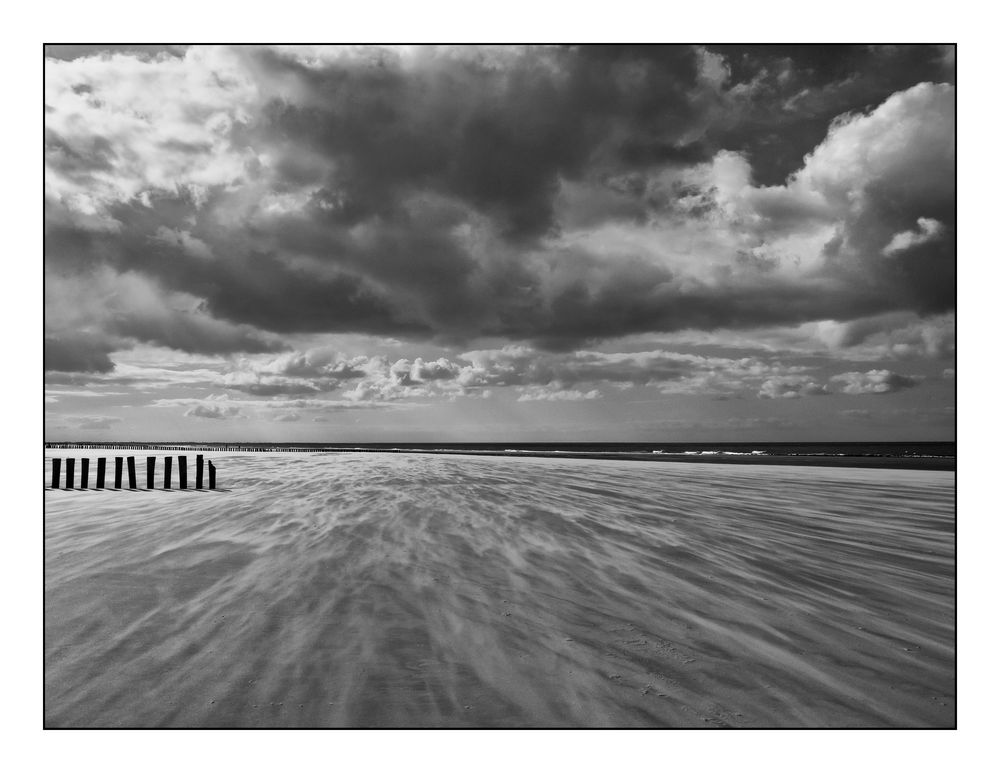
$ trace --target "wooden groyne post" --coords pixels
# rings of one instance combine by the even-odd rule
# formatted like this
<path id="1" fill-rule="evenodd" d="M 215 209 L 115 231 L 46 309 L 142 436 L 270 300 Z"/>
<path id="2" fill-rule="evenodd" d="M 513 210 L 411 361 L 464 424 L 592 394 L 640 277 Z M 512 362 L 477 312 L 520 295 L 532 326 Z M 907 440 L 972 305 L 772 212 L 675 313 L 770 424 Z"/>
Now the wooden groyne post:
<path id="1" fill-rule="evenodd" d="M 51 479 L 51 488 L 56 489 L 62 488 L 71 489 L 76 488 L 76 458 L 52 458 Z M 213 462 L 199 453 L 196 457 L 195 487 L 200 490 L 215 490 L 217 486 L 217 468 Z M 127 469 L 128 479 L 128 489 L 134 490 L 138 488 L 135 456 L 115 457 L 114 488 L 119 490 L 123 488 L 123 475 Z M 146 490 L 155 490 L 157 460 L 156 456 L 146 456 Z M 90 458 L 80 457 L 79 490 L 87 489 L 90 484 Z M 96 480 L 95 489 L 104 489 L 106 485 L 107 458 L 98 456 L 96 468 Z M 173 457 L 164 457 L 163 489 L 170 490 L 173 483 Z M 187 456 L 178 456 L 178 468 L 179 488 L 188 489 L 187 472 Z"/>

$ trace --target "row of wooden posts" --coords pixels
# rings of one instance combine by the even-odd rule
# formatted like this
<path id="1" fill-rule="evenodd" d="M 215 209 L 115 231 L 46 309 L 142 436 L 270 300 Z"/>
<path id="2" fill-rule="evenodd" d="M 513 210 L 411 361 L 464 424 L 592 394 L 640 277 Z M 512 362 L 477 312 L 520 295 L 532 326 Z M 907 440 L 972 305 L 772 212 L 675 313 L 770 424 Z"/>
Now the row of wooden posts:
<path id="1" fill-rule="evenodd" d="M 132 444 L 101 443 L 45 443 L 45 449 L 84 449 L 129 450 L 195 450 L 189 445 Z M 230 445 L 213 446 L 208 450 L 217 451 L 250 452 L 312 452 L 325 449 L 319 448 L 273 447 L 266 446 Z"/>
<path id="2" fill-rule="evenodd" d="M 135 457 L 114 457 L 114 489 L 122 489 L 123 466 L 127 468 L 128 489 L 137 489 Z M 146 489 L 155 489 L 154 481 L 157 456 L 147 456 L 146 461 Z M 75 458 L 67 458 L 65 468 L 65 489 L 75 489 Z M 97 458 L 95 489 L 104 489 L 106 477 L 106 458 Z M 195 489 L 203 489 L 205 464 L 203 456 L 199 453 L 196 457 L 195 472 Z M 187 456 L 178 456 L 178 481 L 180 489 L 187 489 Z M 53 458 L 51 488 L 60 489 L 62 458 Z M 165 457 L 164 464 L 163 489 L 172 489 L 172 467 L 173 457 Z M 90 458 L 81 458 L 80 489 L 88 489 Z M 216 490 L 216 466 L 209 460 L 207 464 L 208 478 L 208 489 Z"/>

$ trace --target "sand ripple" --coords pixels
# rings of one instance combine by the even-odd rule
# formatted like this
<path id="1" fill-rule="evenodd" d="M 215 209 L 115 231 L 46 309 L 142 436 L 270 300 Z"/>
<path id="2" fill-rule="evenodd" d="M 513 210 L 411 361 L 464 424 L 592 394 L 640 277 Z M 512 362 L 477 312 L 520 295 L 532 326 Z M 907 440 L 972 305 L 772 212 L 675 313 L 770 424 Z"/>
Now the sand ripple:
<path id="1" fill-rule="evenodd" d="M 940 472 L 405 455 L 214 454 L 227 492 L 46 492 L 45 715 L 49 727 L 697 726 L 950 726 L 954 724 L 954 472 Z"/>

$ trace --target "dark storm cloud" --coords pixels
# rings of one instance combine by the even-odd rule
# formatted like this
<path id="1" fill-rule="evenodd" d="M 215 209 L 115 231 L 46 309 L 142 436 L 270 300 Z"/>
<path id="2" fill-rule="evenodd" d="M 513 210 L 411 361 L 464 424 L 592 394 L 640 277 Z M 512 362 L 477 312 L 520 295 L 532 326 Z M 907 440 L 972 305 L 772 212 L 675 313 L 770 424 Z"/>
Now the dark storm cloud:
<path id="1" fill-rule="evenodd" d="M 105 373 L 113 370 L 114 365 L 108 354 L 116 348 L 114 344 L 90 335 L 67 333 L 59 337 L 46 336 L 44 343 L 44 367 L 46 371 Z"/>
<path id="2" fill-rule="evenodd" d="M 778 185 L 801 166 L 803 159 L 825 136 L 832 119 L 845 113 L 871 110 L 892 94 L 922 82 L 954 83 L 954 46 L 900 45 L 789 45 L 734 45 L 708 46 L 709 50 L 724 57 L 730 72 L 731 96 L 735 112 L 728 121 L 722 121 L 713 136 L 715 145 L 745 153 L 752 163 L 758 185 Z"/>
<path id="3" fill-rule="evenodd" d="M 565 255 L 558 262 L 570 261 L 577 278 L 521 314 L 504 318 L 499 326 L 487 328 L 487 333 L 532 341 L 545 349 L 569 350 L 588 340 L 596 340 L 655 330 L 667 332 L 688 329 L 749 328 L 777 324 L 794 324 L 813 319 L 836 319 L 870 314 L 882 309 L 887 301 L 882 286 L 847 286 L 824 282 L 811 285 L 781 280 L 747 286 L 736 282 L 708 283 L 678 282 L 671 271 L 636 261 L 621 260 L 615 275 L 599 283 L 596 277 L 580 269 L 581 264 L 594 264 L 594 258 L 585 254 Z"/>
<path id="4" fill-rule="evenodd" d="M 926 82 L 948 79 L 948 51 L 930 47 L 701 48 L 685 46 L 585 47 L 414 50 L 189 49 L 182 58 L 86 58 L 50 65 L 47 128 L 46 270 L 52 278 L 115 298 L 113 314 L 95 300 L 86 315 L 46 314 L 55 340 L 84 324 L 108 341 L 92 357 L 54 353 L 66 370 L 107 369 L 113 341 L 141 340 L 201 353 L 276 351 L 281 346 L 270 334 L 353 332 L 455 342 L 490 335 L 558 349 L 632 333 L 855 319 L 898 310 L 937 313 L 954 307 L 953 90 Z M 267 395 L 286 387 L 273 379 L 237 387 Z M 903 149 L 881 140 L 891 132 Z"/>
<path id="5" fill-rule="evenodd" d="M 168 285 L 157 281 L 155 273 L 136 270 L 135 266 L 120 274 L 85 258 L 74 250 L 78 265 L 51 261 L 45 275 L 47 363 L 51 358 L 53 370 L 110 370 L 112 366 L 108 353 L 142 342 L 199 354 L 216 355 L 242 351 L 252 353 L 279 352 L 289 347 L 272 333 L 265 334 L 246 324 L 235 324 L 207 313 L 204 301 L 188 294 L 171 293 Z M 104 237 L 97 235 L 91 245 L 101 245 Z"/>
<path id="6" fill-rule="evenodd" d="M 295 184 L 308 179 L 293 158 L 305 148 L 328 162 L 326 176 L 314 168 L 312 180 L 329 184 L 323 191 L 338 202 L 334 218 L 347 226 L 372 215 L 390 215 L 407 189 L 429 190 L 466 201 L 498 220 L 505 235 L 514 239 L 541 235 L 553 227 L 552 204 L 560 176 L 574 178 L 604 167 L 611 172 L 626 167 L 704 158 L 704 151 L 684 145 L 686 135 L 700 132 L 701 109 L 695 92 L 699 71 L 697 50 L 686 46 L 543 48 L 478 53 L 474 48 L 450 56 L 421 53 L 412 64 L 387 53 L 333 60 L 317 70 L 266 49 L 252 55 L 265 80 L 294 81 L 301 91 L 292 102 L 279 93 L 267 103 L 258 130 L 268 143 L 279 137 L 289 152 L 278 167 Z"/>
<path id="7" fill-rule="evenodd" d="M 256 353 L 279 351 L 287 347 L 279 341 L 262 339 L 256 332 L 243 326 L 230 326 L 203 314 L 184 312 L 148 315 L 137 313 L 116 315 L 105 327 L 110 333 L 166 347 L 199 354 L 226 354 L 234 351 Z"/>

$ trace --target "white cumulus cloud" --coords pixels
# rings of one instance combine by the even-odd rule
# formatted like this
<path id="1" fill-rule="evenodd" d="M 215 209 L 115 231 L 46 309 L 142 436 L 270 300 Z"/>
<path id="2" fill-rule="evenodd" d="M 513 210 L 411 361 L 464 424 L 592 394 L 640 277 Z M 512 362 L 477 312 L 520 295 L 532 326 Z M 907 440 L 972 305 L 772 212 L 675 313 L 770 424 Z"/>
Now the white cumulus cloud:
<path id="1" fill-rule="evenodd" d="M 874 369 L 866 372 L 850 372 L 839 374 L 831 377 L 831 381 L 843 385 L 841 389 L 843 393 L 851 395 L 874 394 L 882 394 L 896 392 L 915 386 L 922 380 L 918 377 L 899 374 L 886 369 L 878 370 Z"/>

